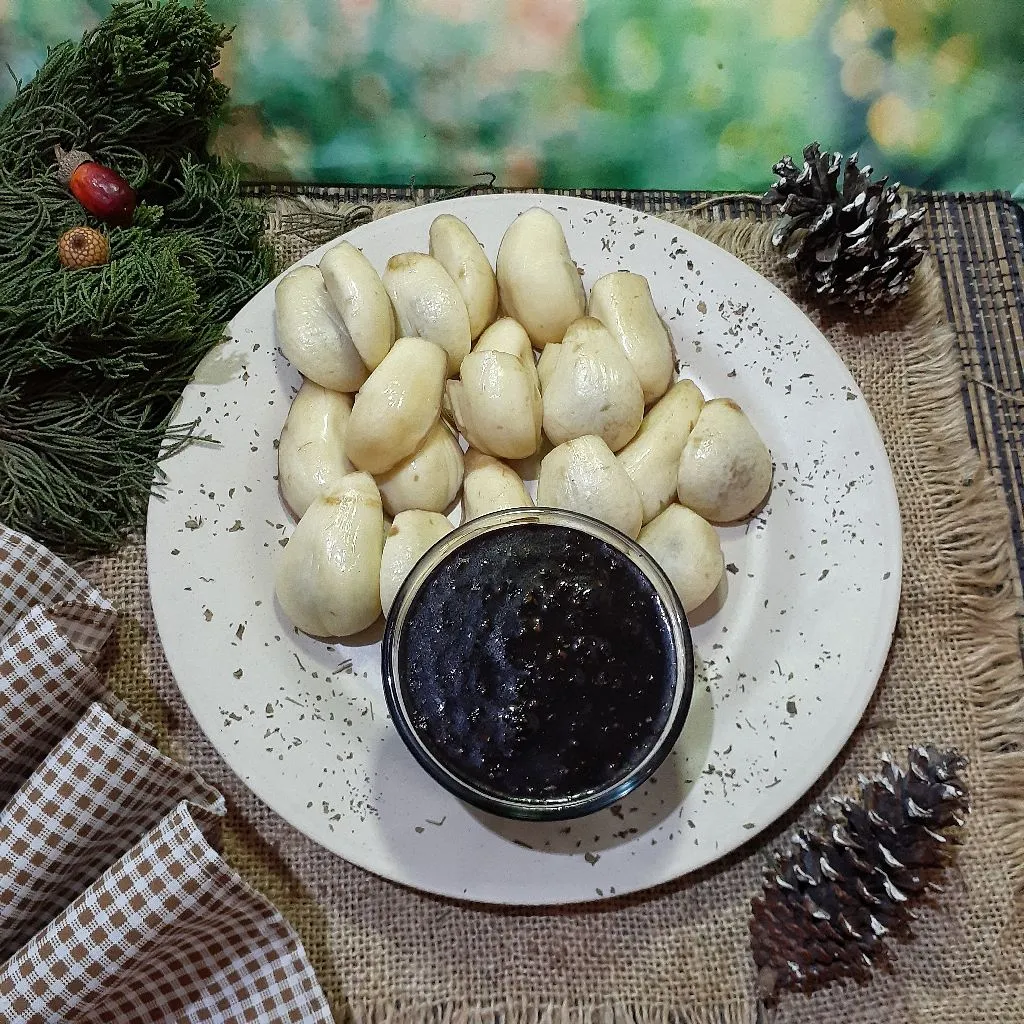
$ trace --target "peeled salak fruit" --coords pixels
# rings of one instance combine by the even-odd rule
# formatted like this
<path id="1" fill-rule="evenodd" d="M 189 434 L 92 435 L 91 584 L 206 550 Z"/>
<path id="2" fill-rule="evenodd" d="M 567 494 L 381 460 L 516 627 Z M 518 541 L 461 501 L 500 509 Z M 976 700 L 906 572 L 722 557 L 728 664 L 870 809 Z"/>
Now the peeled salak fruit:
<path id="1" fill-rule="evenodd" d="M 352 467 L 345 455 L 345 436 L 352 405 L 351 396 L 324 388 L 308 380 L 303 382 L 290 407 L 278 444 L 279 485 L 285 501 L 296 516 L 301 517 L 316 497 L 329 492 L 347 475 L 352 472 Z"/>
<path id="2" fill-rule="evenodd" d="M 742 409 L 732 399 L 720 398 L 705 403 L 683 449 L 679 464 L 677 493 L 680 502 L 712 522 L 732 522 L 746 517 L 760 505 L 770 489 L 773 470 L 770 452 Z"/>
<path id="3" fill-rule="evenodd" d="M 634 485 L 605 442 L 598 436 L 584 436 L 561 444 L 546 455 L 542 461 L 537 488 L 537 504 L 579 512 L 607 523 L 633 539 L 639 534 L 642 523 L 642 503 Z"/>
<path id="4" fill-rule="evenodd" d="M 534 207 L 520 214 L 506 230 L 499 247 L 496 263 L 496 273 L 501 303 L 504 310 L 524 327 L 536 349 L 561 341 L 569 324 L 585 314 L 586 296 L 579 272 L 571 257 L 562 227 L 555 216 L 542 208 Z"/>
<path id="5" fill-rule="evenodd" d="M 321 271 L 316 267 L 302 266 L 290 271 L 275 288 L 275 323 L 278 342 L 283 354 L 303 376 L 326 388 L 343 392 L 356 391 L 365 380 L 368 373 L 341 314 L 328 293 Z"/>
<path id="6" fill-rule="evenodd" d="M 703 603 L 718 587 L 724 572 L 724 560 L 718 535 L 713 526 L 692 510 L 677 504 L 671 504 L 640 531 L 638 542 L 647 550 L 668 576 L 687 613 L 691 612 Z"/>
<path id="7" fill-rule="evenodd" d="M 644 415 L 644 400 L 641 385 L 621 347 L 602 324 L 594 318 L 584 317 L 570 324 L 561 344 L 546 349 L 538 366 L 543 398 L 543 430 L 553 444 L 557 445 L 574 438 L 592 434 L 602 437 L 612 451 L 617 451 L 629 442 L 637 432 Z"/>
<path id="8" fill-rule="evenodd" d="M 393 516 L 410 509 L 434 512 L 442 512 L 455 500 L 463 481 L 463 452 L 458 442 L 446 424 L 438 418 L 417 451 L 376 479 L 386 513 Z"/>
<path id="9" fill-rule="evenodd" d="M 401 336 L 421 337 L 441 347 L 447 358 L 447 376 L 455 376 L 471 346 L 470 321 L 466 304 L 455 283 L 440 262 L 428 254 L 409 252 L 393 256 L 387 263 L 382 279 L 395 311 Z"/>
<path id="10" fill-rule="evenodd" d="M 523 327 L 511 317 L 503 317 L 490 324 L 480 337 L 474 350 L 475 352 L 490 351 L 500 351 L 516 356 L 525 366 L 536 368 L 529 336 Z"/>
<path id="11" fill-rule="evenodd" d="M 346 455 L 354 466 L 372 474 L 384 474 L 418 449 L 438 418 L 446 373 L 446 355 L 439 346 L 419 338 L 402 338 L 396 342 L 380 365 L 373 371 L 355 398 L 346 433 Z"/>
<path id="12" fill-rule="evenodd" d="M 346 241 L 342 241 L 322 257 L 319 266 L 327 290 L 344 323 L 352 342 L 369 372 L 377 367 L 389 350 L 396 337 L 395 323 L 391 303 L 378 273 L 361 251 Z"/>
<path id="13" fill-rule="evenodd" d="M 471 448 L 465 453 L 465 473 L 463 483 L 463 521 L 467 521 L 491 512 L 507 509 L 529 507 L 533 504 L 522 479 L 514 469 L 498 459 Z"/>
<path id="14" fill-rule="evenodd" d="M 508 459 L 524 459 L 535 453 L 540 445 L 543 409 L 536 369 L 531 354 L 526 362 L 509 352 L 477 348 L 463 360 L 459 381 L 449 381 L 447 388 L 447 400 L 458 428 L 470 445 L 487 454 Z"/>
<path id="15" fill-rule="evenodd" d="M 368 628 L 381 614 L 379 585 L 382 552 L 384 544 L 384 521 L 380 495 L 371 477 L 365 473 L 353 473 L 343 478 L 330 493 L 316 498 L 299 521 L 287 544 L 278 556 L 275 571 L 276 594 L 283 612 L 297 628 L 314 636 L 347 636 Z"/>
<path id="16" fill-rule="evenodd" d="M 619 461 L 635 484 L 644 506 L 644 523 L 648 522 L 661 513 L 676 498 L 679 464 L 684 447 L 704 404 L 703 394 L 692 380 L 684 380 L 676 383 L 646 414 L 635 436 L 618 454 Z"/>
<path id="17" fill-rule="evenodd" d="M 648 282 L 644 276 L 625 271 L 619 271 L 604 276 L 593 283 L 588 303 L 588 314 L 601 321 L 623 348 L 643 388 L 645 401 L 648 405 L 661 397 L 668 390 L 674 375 L 674 353 L 669 335 L 655 307 Z"/>
<path id="18" fill-rule="evenodd" d="M 495 318 L 498 302 L 497 284 L 494 272 L 487 257 L 471 229 L 461 219 L 449 214 L 442 214 L 435 218 L 429 229 L 429 254 L 439 261 L 454 282 L 465 302 L 469 317 L 471 338 L 476 339 Z"/>
<path id="19" fill-rule="evenodd" d="M 439 513 L 416 509 L 402 511 L 396 516 L 387 533 L 382 556 L 380 578 L 380 599 L 383 611 L 387 615 L 403 582 L 425 552 L 453 528 L 448 519 Z"/>

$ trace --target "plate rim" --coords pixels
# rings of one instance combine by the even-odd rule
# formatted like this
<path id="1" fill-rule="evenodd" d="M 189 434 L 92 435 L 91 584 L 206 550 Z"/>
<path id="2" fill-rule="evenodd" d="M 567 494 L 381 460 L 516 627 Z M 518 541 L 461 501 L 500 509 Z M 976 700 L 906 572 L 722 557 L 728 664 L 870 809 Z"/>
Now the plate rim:
<path id="1" fill-rule="evenodd" d="M 681 870 L 672 869 L 661 877 L 616 891 L 615 897 L 641 893 L 691 875 L 749 846 L 784 816 L 827 774 L 854 734 L 878 688 L 891 649 L 901 603 L 904 554 L 902 518 L 891 461 L 876 420 L 849 368 L 821 329 L 790 296 L 733 253 L 700 234 L 652 213 L 604 200 L 547 192 L 505 192 L 498 194 L 465 196 L 421 204 L 354 228 L 325 242 L 283 269 L 246 303 L 227 324 L 225 339 L 209 351 L 206 358 L 234 340 L 233 325 L 255 299 L 271 289 L 296 266 L 315 265 L 325 252 L 344 239 L 358 245 L 358 236 L 385 221 L 430 211 L 432 215 L 465 206 L 505 201 L 512 206 L 527 200 L 539 205 L 564 209 L 565 204 L 603 207 L 653 222 L 716 250 L 715 257 L 753 277 L 766 294 L 784 302 L 799 318 L 863 404 L 872 440 L 884 460 L 875 486 L 885 486 L 887 507 L 893 521 L 891 556 L 896 583 L 886 591 L 889 607 L 882 607 L 879 619 L 877 652 L 864 676 L 872 677 L 846 726 L 838 730 L 836 741 L 829 745 L 827 760 L 793 797 L 771 806 L 765 817 L 748 835 Z M 557 898 L 509 899 L 453 893 L 451 889 L 433 888 L 384 871 L 361 856 L 340 852 L 313 835 L 264 794 L 267 787 L 247 775 L 243 757 L 234 758 L 230 744 L 218 742 L 219 734 L 207 728 L 203 715 L 178 680 L 153 598 L 155 565 L 149 548 L 156 543 L 150 526 L 161 496 L 154 491 L 146 509 L 146 577 L 158 638 L 177 690 L 202 733 L 237 780 L 289 826 L 326 851 L 378 877 L 420 891 L 474 905 L 551 906 L 596 902 L 609 896 L 583 894 Z M 190 381 L 176 405 L 168 426 L 177 422 L 189 388 L 205 386 Z"/>

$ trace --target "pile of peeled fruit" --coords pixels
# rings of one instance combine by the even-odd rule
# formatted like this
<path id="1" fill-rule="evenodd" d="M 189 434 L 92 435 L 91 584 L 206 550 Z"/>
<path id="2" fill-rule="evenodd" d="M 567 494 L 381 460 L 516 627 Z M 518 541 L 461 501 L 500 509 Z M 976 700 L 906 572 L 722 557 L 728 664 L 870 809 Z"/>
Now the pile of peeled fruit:
<path id="1" fill-rule="evenodd" d="M 281 608 L 295 626 L 314 636 L 346 636 L 362 631 L 388 611 L 401 583 L 424 552 L 452 528 L 448 515 L 460 499 L 463 522 L 492 511 L 532 505 L 521 470 L 536 478 L 536 504 L 585 513 L 618 529 L 650 551 L 669 577 L 689 613 L 715 593 L 725 568 L 716 525 L 748 517 L 765 499 L 772 477 L 771 454 L 742 409 L 727 397 L 707 400 L 693 380 L 675 380 L 674 350 L 644 277 L 623 270 L 597 279 L 588 297 L 557 217 L 540 207 L 520 213 L 503 234 L 494 269 L 468 225 L 450 214 L 438 215 L 429 228 L 429 251 L 395 254 L 380 275 L 358 248 L 343 240 L 324 255 L 318 266 L 299 266 L 276 287 L 276 327 L 279 348 L 303 377 L 279 439 L 280 491 L 298 522 L 276 565 L 276 590 Z"/>

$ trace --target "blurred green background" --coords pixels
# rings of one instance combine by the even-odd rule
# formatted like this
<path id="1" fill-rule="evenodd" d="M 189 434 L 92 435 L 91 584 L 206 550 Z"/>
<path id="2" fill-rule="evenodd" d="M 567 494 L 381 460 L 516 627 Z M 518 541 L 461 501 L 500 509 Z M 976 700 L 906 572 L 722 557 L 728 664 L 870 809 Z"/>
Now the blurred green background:
<path id="1" fill-rule="evenodd" d="M 465 182 L 476 172 L 492 170 L 502 186 L 762 189 L 771 179 L 771 163 L 816 138 L 827 148 L 859 152 L 875 167 L 913 186 L 949 189 L 1016 189 L 1024 178 L 1024 19 L 1019 0 L 208 0 L 212 15 L 237 27 L 220 70 L 232 90 L 232 115 L 216 137 L 218 150 L 242 162 L 250 180 L 447 184 Z M 29 79 L 52 43 L 79 35 L 108 12 L 111 0 L 0 0 L 0 59 L 20 78 Z M 3 76 L 0 103 L 12 95 L 13 78 Z"/>

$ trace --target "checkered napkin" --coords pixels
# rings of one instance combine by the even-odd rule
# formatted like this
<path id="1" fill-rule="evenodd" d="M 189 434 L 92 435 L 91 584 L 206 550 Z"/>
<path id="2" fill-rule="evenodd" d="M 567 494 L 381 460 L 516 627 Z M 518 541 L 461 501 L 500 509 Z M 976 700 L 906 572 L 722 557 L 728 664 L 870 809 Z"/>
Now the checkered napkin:
<path id="1" fill-rule="evenodd" d="M 225 810 L 222 797 L 192 771 L 163 756 L 140 735 L 145 727 L 105 692 L 97 664 L 117 618 L 111 606 L 69 567 L 27 538 L 0 526 L 0 1023 L 97 1022 L 329 1022 L 332 1018 L 301 944 L 283 917 L 229 868 L 209 843 Z"/>

